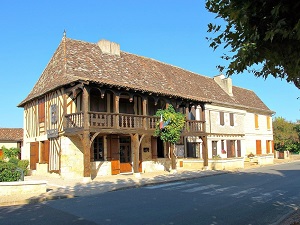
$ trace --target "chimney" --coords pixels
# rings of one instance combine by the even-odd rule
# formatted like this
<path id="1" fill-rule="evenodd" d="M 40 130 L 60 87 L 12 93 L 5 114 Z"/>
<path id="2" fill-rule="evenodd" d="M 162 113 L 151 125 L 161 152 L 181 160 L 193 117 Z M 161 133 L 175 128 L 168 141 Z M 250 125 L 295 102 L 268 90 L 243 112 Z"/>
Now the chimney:
<path id="1" fill-rule="evenodd" d="M 226 77 L 222 74 L 217 76 L 216 76 L 213 78 L 216 83 L 230 96 L 233 96 L 232 89 L 232 79 L 228 77 L 229 78 L 224 78 Z"/>
<path id="2" fill-rule="evenodd" d="M 102 52 L 102 53 L 114 55 L 120 56 L 120 45 L 116 43 L 112 42 L 111 42 L 107 40 L 101 39 L 103 40 L 98 41 L 98 43 L 97 43 Z"/>

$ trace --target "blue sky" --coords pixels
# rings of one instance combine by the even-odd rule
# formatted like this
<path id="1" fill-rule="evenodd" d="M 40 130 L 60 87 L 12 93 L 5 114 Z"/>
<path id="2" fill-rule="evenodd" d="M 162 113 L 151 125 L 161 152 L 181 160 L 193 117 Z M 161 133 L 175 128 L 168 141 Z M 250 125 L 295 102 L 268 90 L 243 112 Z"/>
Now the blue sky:
<path id="1" fill-rule="evenodd" d="M 143 56 L 151 58 L 189 70 L 205 76 L 213 77 L 219 73 L 215 66 L 227 63 L 219 58 L 225 50 L 213 51 L 206 40 L 208 23 L 214 20 L 215 15 L 211 14 L 205 9 L 204 0 L 145 0 L 141 1 L 135 0 L 90 0 L 84 1 L 74 0 L 70 1 L 56 0 L 47 1 L 19 0 L 2 0 L 0 4 L 0 75 L 1 79 L 0 96 L 1 109 L 0 114 L 0 127 L 23 127 L 23 109 L 16 107 L 28 94 L 40 76 L 59 44 L 65 29 L 69 38 L 95 43 L 101 39 L 106 39 L 120 44 L 121 50 Z M 233 85 L 252 90 L 258 95 L 271 110 L 276 111 L 275 116 L 280 116 L 294 122 L 300 118 L 300 99 L 296 100 L 300 95 L 300 91 L 291 84 L 271 77 L 266 80 L 257 78 L 250 74 L 233 75 Z"/>

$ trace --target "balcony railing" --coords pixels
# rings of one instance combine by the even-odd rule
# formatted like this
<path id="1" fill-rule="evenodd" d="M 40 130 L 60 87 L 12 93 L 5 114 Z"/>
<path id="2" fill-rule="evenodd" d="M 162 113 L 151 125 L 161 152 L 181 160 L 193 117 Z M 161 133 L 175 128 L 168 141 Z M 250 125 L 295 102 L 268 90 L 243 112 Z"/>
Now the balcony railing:
<path id="1" fill-rule="evenodd" d="M 130 129 L 149 130 L 155 130 L 156 126 L 160 119 L 159 117 L 151 116 L 138 115 L 128 114 L 115 113 L 99 112 L 88 112 L 89 128 L 94 129 L 119 129 L 126 130 Z M 78 129 L 83 128 L 84 124 L 84 116 L 81 112 L 79 113 L 68 114 L 64 117 L 66 117 L 66 125 L 65 130 L 71 131 L 73 129 Z M 187 120 L 184 127 L 183 132 L 184 134 L 193 133 L 200 133 L 204 132 L 204 121 Z"/>

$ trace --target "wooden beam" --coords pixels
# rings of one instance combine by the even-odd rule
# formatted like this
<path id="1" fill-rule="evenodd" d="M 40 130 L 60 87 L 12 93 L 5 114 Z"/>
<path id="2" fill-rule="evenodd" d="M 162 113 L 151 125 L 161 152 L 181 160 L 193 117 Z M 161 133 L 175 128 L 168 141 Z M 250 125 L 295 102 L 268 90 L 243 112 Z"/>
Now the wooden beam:
<path id="1" fill-rule="evenodd" d="M 133 153 L 133 172 L 135 173 L 139 173 L 139 148 L 140 144 L 139 140 L 139 136 L 136 132 L 136 134 L 132 134 L 131 137 L 131 145 Z"/>
<path id="2" fill-rule="evenodd" d="M 83 153 L 84 153 L 83 157 L 84 157 L 83 161 L 84 167 L 83 176 L 86 177 L 91 177 L 90 158 L 90 139 L 89 120 L 88 110 L 89 102 L 89 94 L 86 86 L 83 89 L 83 97 L 82 101 L 83 105 L 83 113 L 84 125 L 82 142 L 83 148 Z"/>

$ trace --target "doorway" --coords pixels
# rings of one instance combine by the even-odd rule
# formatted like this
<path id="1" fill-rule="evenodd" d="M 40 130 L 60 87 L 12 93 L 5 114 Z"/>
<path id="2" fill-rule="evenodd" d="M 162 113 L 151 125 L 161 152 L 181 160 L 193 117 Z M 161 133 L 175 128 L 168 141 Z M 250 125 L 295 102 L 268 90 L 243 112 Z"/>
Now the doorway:
<path id="1" fill-rule="evenodd" d="M 217 156 L 218 155 L 217 150 L 217 141 L 212 141 L 212 157 Z"/>
<path id="2" fill-rule="evenodd" d="M 131 151 L 131 141 L 130 137 L 120 137 L 120 173 L 125 173 L 132 172 L 132 168 Z"/>

